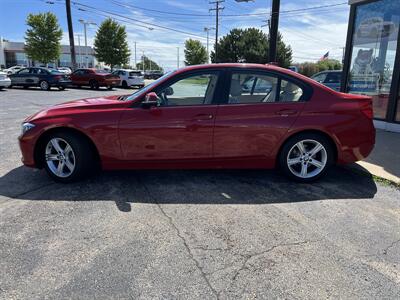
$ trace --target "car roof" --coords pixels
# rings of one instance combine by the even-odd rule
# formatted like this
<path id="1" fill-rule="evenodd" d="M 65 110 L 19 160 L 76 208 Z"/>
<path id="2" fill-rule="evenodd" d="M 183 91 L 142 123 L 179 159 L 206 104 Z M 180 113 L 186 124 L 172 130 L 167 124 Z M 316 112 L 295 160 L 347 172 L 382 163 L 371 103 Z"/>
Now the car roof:
<path id="1" fill-rule="evenodd" d="M 267 71 L 273 71 L 287 75 L 296 78 L 314 86 L 315 86 L 316 81 L 306 76 L 288 69 L 280 67 L 275 65 L 269 64 L 242 63 L 218 63 L 216 64 L 211 64 L 197 65 L 189 66 L 176 70 L 175 74 L 179 74 L 185 72 L 193 70 L 193 71 L 197 70 L 210 69 L 226 69 L 230 68 L 245 69 L 257 69 Z"/>

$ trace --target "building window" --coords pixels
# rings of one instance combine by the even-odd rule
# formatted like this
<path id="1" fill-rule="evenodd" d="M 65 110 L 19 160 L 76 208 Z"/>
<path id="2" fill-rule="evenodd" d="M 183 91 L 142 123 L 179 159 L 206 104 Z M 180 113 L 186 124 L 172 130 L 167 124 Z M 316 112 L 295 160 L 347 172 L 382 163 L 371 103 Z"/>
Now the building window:
<path id="1" fill-rule="evenodd" d="M 353 93 L 369 95 L 373 98 L 374 116 L 379 119 L 385 119 L 386 117 L 395 59 L 400 18 L 400 1 L 386 0 L 377 1 L 358 5 L 356 9 L 353 34 L 353 44 L 348 87 L 348 92 Z"/>

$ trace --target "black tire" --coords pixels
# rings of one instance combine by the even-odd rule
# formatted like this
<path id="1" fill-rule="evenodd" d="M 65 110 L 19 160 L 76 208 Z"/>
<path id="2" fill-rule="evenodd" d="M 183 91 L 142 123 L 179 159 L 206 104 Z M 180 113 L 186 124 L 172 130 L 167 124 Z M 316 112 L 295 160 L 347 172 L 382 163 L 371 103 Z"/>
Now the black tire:
<path id="1" fill-rule="evenodd" d="M 89 83 L 91 89 L 95 89 L 98 90 L 99 88 L 99 83 L 95 80 L 91 80 Z"/>
<path id="2" fill-rule="evenodd" d="M 330 166 L 334 163 L 334 151 L 332 143 L 326 137 L 321 134 L 315 133 L 301 133 L 288 139 L 283 146 L 279 154 L 279 166 L 281 170 L 286 176 L 295 181 L 305 183 L 309 183 L 315 181 L 325 175 Z M 322 149 L 315 157 L 310 157 L 308 154 L 311 149 L 312 142 L 316 142 L 323 146 L 325 153 Z M 301 162 L 295 164 L 290 168 L 288 160 L 290 158 L 289 153 L 290 152 L 292 156 L 293 151 L 297 151 L 300 155 L 305 154 L 300 158 Z M 309 177 L 301 177 L 302 174 L 296 175 L 296 167 L 300 173 L 304 163 L 307 172 L 310 171 Z M 304 140 L 305 153 L 300 153 L 299 149 L 295 145 Z M 317 162 L 323 161 L 326 159 L 325 165 L 319 171 L 313 164 Z M 316 173 L 315 176 L 311 174 Z"/>
<path id="3" fill-rule="evenodd" d="M 122 87 L 126 89 L 127 87 L 128 89 L 128 85 L 126 81 L 124 81 L 126 80 L 122 81 Z"/>
<path id="4" fill-rule="evenodd" d="M 12 89 L 14 87 L 11 85 L 7 88 Z"/>
<path id="5" fill-rule="evenodd" d="M 112 90 L 113 88 L 112 84 L 111 86 L 108 86 L 107 88 L 108 90 Z"/>
<path id="6" fill-rule="evenodd" d="M 83 87 L 80 85 L 76 85 L 76 88 L 81 89 Z"/>
<path id="7" fill-rule="evenodd" d="M 54 181 L 63 183 L 67 183 L 76 181 L 84 178 L 90 174 L 91 170 L 95 169 L 95 155 L 92 150 L 88 141 L 85 139 L 75 134 L 66 132 L 59 132 L 51 134 L 45 139 L 43 144 L 41 148 L 41 154 L 43 158 L 44 163 L 44 167 L 48 174 Z M 72 173 L 67 177 L 60 177 L 53 173 L 46 161 L 46 147 L 49 141 L 54 138 L 60 138 L 66 141 L 71 147 L 73 151 L 75 158 L 75 167 Z"/>
<path id="8" fill-rule="evenodd" d="M 40 85 L 41 90 L 48 90 L 46 91 L 50 90 L 51 87 L 49 83 L 45 80 L 39 82 L 39 87 Z"/>
<path id="9" fill-rule="evenodd" d="M 29 86 L 25 86 L 27 85 L 23 86 L 24 89 L 29 89 Z"/>

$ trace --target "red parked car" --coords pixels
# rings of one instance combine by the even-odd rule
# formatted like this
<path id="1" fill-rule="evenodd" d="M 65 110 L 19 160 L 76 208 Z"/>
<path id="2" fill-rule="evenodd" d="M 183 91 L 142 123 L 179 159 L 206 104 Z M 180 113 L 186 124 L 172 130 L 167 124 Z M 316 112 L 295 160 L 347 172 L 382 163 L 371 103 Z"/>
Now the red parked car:
<path id="1" fill-rule="evenodd" d="M 78 69 L 69 76 L 72 82 L 72 85 L 79 87 L 88 86 L 92 89 L 99 89 L 99 87 L 107 87 L 109 90 L 116 86 L 120 86 L 120 80 L 119 76 L 113 75 L 107 71 L 95 69 L 89 69 Z"/>
<path id="2" fill-rule="evenodd" d="M 187 67 L 167 74 L 151 84 L 129 96 L 114 96 L 79 100 L 58 105 L 41 111 L 25 120 L 22 126 L 22 134 L 19 139 L 24 164 L 31 167 L 45 168 L 50 176 L 61 182 L 69 182 L 83 177 L 98 165 L 105 169 L 224 168 L 271 168 L 278 167 L 291 178 L 303 182 L 310 182 L 322 176 L 331 165 L 349 163 L 365 158 L 373 149 L 375 138 L 371 98 L 364 96 L 339 93 L 295 72 L 274 66 L 253 64 L 216 64 Z"/>

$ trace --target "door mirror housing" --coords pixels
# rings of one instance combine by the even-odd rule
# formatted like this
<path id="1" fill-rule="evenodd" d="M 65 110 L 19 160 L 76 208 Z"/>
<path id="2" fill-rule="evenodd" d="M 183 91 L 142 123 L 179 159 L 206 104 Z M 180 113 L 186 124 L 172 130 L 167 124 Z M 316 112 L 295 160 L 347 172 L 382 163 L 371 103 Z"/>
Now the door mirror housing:
<path id="1" fill-rule="evenodd" d="M 142 107 L 147 109 L 153 107 L 158 106 L 158 97 L 156 93 L 155 92 L 151 92 L 147 94 L 146 93 L 145 99 L 146 100 L 142 102 Z"/>

